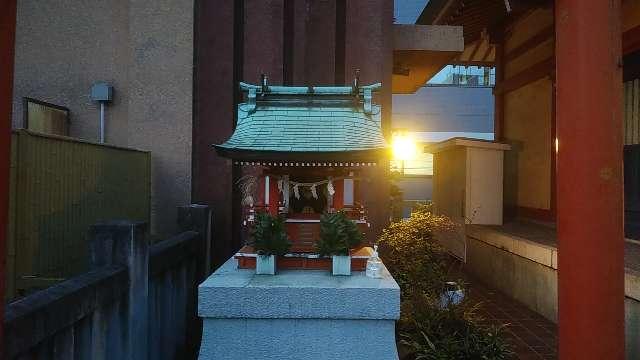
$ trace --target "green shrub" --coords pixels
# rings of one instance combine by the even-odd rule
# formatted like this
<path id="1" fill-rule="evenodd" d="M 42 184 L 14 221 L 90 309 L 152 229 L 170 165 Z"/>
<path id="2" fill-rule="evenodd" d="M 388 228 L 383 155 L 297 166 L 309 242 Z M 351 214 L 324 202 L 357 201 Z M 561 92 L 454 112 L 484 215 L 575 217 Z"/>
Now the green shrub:
<path id="1" fill-rule="evenodd" d="M 320 223 L 320 238 L 316 245 L 317 252 L 322 256 L 339 255 L 349 255 L 349 251 L 360 244 L 363 240 L 363 235 L 352 220 L 349 219 L 344 212 L 337 212 L 335 213 L 326 213 L 321 216 Z"/>
<path id="2" fill-rule="evenodd" d="M 453 230 L 454 224 L 446 217 L 432 214 L 429 205 L 419 205 L 412 213 L 411 218 L 391 223 L 384 231 L 378 241 L 380 257 L 399 285 L 403 296 L 410 296 L 415 293 L 428 294 L 439 296 L 446 282 L 447 264 L 450 257 L 434 238 L 435 233 Z"/>
<path id="3" fill-rule="evenodd" d="M 287 253 L 291 245 L 286 233 L 284 220 L 281 216 L 275 217 L 266 212 L 259 212 L 256 214 L 256 218 L 251 235 L 251 243 L 258 255 L 283 255 Z"/>
<path id="4" fill-rule="evenodd" d="M 397 327 L 401 347 L 408 355 L 407 359 L 493 359 L 498 360 L 508 358 L 511 354 L 509 347 L 501 336 L 502 328 L 489 327 L 482 325 L 475 313 L 476 306 L 466 301 L 458 305 L 451 304 L 445 308 L 441 308 L 441 297 L 447 287 L 449 266 L 455 262 L 434 238 L 438 232 L 454 231 L 455 224 L 446 217 L 432 214 L 430 205 L 419 205 L 413 211 L 411 217 L 391 224 L 384 230 L 378 242 L 381 259 L 400 286 L 402 296 L 401 317 Z"/>

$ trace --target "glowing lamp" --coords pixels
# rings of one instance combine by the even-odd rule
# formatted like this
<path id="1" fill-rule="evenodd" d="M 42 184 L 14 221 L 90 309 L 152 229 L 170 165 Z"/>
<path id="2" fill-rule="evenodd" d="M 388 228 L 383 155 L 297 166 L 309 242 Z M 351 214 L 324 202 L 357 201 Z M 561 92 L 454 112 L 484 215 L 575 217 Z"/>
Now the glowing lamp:
<path id="1" fill-rule="evenodd" d="M 405 161 L 414 159 L 417 155 L 418 152 L 416 143 L 413 138 L 406 134 L 393 134 L 392 145 L 393 156 L 396 160 L 400 160 Z"/>

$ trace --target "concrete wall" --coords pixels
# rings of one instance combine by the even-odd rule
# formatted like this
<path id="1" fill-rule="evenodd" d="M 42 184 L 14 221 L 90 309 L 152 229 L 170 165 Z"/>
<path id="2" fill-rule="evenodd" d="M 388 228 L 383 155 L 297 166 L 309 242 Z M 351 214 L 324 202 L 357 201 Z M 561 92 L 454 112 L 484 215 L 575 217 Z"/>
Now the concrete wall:
<path id="1" fill-rule="evenodd" d="M 152 208 L 151 229 L 153 233 L 166 234 L 175 231 L 175 213 L 166 210 L 190 202 L 191 186 L 192 82 L 193 50 L 193 0 L 169 0 L 151 1 L 133 0 L 116 2 L 60 0 L 45 1 L 26 0 L 18 2 L 15 61 L 13 127 L 21 127 L 23 118 L 22 97 L 32 97 L 67 107 L 71 110 L 70 136 L 93 141 L 98 139 L 99 106 L 89 99 L 89 89 L 95 81 L 106 81 L 114 85 L 114 101 L 106 108 L 106 139 L 108 143 L 152 151 Z"/>
<path id="2" fill-rule="evenodd" d="M 541 79 L 506 94 L 504 99 L 505 107 L 504 111 L 505 117 L 504 137 L 506 142 L 512 146 L 511 150 L 505 152 L 505 173 L 504 190 L 506 206 L 519 206 L 540 209 L 550 209 L 551 203 L 551 151 L 552 145 L 551 126 L 552 82 L 548 79 Z"/>
<path id="3" fill-rule="evenodd" d="M 4 354 L 7 359 L 37 358 L 42 359 L 172 359 L 193 358 L 198 348 L 202 324 L 196 314 L 197 286 L 204 277 L 202 238 L 198 232 L 188 231 L 149 247 L 145 223 L 116 222 L 94 226 L 90 233 L 92 248 L 93 270 L 9 304 L 6 309 L 5 322 Z"/>
<path id="4" fill-rule="evenodd" d="M 552 153 L 554 145 L 553 106 L 553 87 L 551 77 L 546 77 L 533 81 L 526 80 L 533 66 L 554 57 L 554 41 L 552 36 L 536 45 L 519 52 L 517 48 L 553 24 L 553 11 L 550 7 L 534 11 L 517 21 L 511 28 L 503 44 L 505 53 L 504 76 L 506 81 L 520 82 L 519 86 L 504 93 L 503 110 L 503 140 L 512 145 L 512 150 L 505 153 L 504 186 L 505 203 L 507 207 L 521 207 L 533 209 L 550 209 L 552 200 Z M 515 49 L 516 55 L 512 54 Z"/>
<path id="5" fill-rule="evenodd" d="M 557 322 L 557 270 L 519 256 L 515 255 L 476 239 L 467 237 L 467 266 L 474 275 L 506 294 L 525 304 L 530 308 L 553 322 Z"/>
<path id="6" fill-rule="evenodd" d="M 640 355 L 640 301 L 625 296 L 625 337 L 626 359 L 637 359 Z"/>

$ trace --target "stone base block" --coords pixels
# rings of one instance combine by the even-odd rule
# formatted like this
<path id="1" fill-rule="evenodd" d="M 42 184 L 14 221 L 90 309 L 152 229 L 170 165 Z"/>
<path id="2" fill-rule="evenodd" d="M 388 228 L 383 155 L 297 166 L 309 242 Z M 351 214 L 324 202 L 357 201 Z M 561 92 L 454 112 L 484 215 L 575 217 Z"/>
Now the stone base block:
<path id="1" fill-rule="evenodd" d="M 284 270 L 273 276 L 257 276 L 254 270 L 237 269 L 237 260 L 231 259 L 199 286 L 199 316 L 203 318 L 203 333 L 199 359 L 277 359 L 282 360 L 329 359 L 398 360 L 395 337 L 395 322 L 400 316 L 400 289 L 385 268 L 381 279 L 374 279 L 364 276 L 364 272 L 352 271 L 352 276 L 340 277 L 332 276 L 330 271 L 314 270 Z"/>
<path id="2" fill-rule="evenodd" d="M 373 360 L 398 359 L 395 341 L 395 320 L 341 320 L 319 319 L 205 319 L 203 325 L 203 336 L 199 359 L 234 359 L 295 360 L 308 359 L 341 360 L 362 359 Z"/>

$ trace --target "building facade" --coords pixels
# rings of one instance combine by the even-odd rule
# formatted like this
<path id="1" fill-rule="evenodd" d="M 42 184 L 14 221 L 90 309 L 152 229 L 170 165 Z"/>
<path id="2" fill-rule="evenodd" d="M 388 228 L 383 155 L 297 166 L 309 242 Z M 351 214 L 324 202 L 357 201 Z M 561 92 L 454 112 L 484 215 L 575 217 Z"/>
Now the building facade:
<path id="1" fill-rule="evenodd" d="M 237 85 L 241 81 L 257 83 L 262 73 L 267 75 L 271 85 L 350 85 L 358 69 L 361 83 L 382 83 L 382 88 L 375 100 L 382 108 L 382 130 L 388 132 L 391 114 L 391 98 L 393 1 L 383 0 L 354 1 L 338 0 L 321 1 L 313 0 L 246 0 L 242 1 L 196 1 L 196 23 L 193 137 L 193 201 L 211 204 L 214 214 L 214 249 L 217 261 L 222 262 L 240 247 L 240 211 L 238 194 L 233 192 L 234 184 L 241 175 L 241 169 L 229 160 L 218 156 L 211 150 L 211 144 L 221 144 L 232 134 L 235 122 L 234 116 L 236 104 L 243 101 Z M 389 198 L 388 185 L 382 180 L 386 171 L 380 166 L 366 175 L 372 180 L 365 188 L 363 196 L 371 209 L 372 234 L 379 232 L 388 220 L 387 205 Z"/>
<path id="2" fill-rule="evenodd" d="M 239 248 L 239 208 L 234 207 L 234 185 L 242 171 L 214 153 L 212 146 L 228 138 L 235 126 L 235 106 L 243 100 L 237 86 L 240 81 L 257 82 L 263 73 L 273 85 L 343 85 L 351 83 L 358 69 L 361 83 L 381 82 L 383 86 L 375 101 L 381 105 L 383 130 L 388 131 L 391 114 L 391 98 L 393 1 L 383 0 L 352 1 L 340 0 L 245 0 L 241 1 L 167 0 L 150 2 L 138 0 L 115 2 L 56 0 L 47 2 L 19 1 L 17 12 L 13 114 L 13 128 L 24 127 L 23 98 L 28 97 L 69 108 L 69 135 L 89 141 L 98 141 L 100 105 L 90 99 L 90 87 L 102 80 L 114 86 L 114 97 L 105 110 L 106 143 L 152 151 L 152 232 L 159 235 L 174 232 L 175 207 L 192 202 L 209 204 L 213 209 L 214 252 L 220 262 Z M 371 170 L 372 182 L 364 196 L 378 212 L 371 214 L 376 232 L 382 228 L 389 217 L 384 211 L 388 197 L 384 182 L 374 180 L 383 178 L 385 170 Z"/>
<path id="3" fill-rule="evenodd" d="M 192 107 L 194 16 L 194 3 L 189 0 L 147 1 L 136 0 L 115 2 L 58 0 L 44 2 L 27 0 L 17 3 L 14 88 L 13 95 L 13 128 L 25 127 L 24 120 L 23 97 L 29 97 L 68 108 L 70 113 L 69 136 L 98 142 L 100 106 L 89 98 L 90 88 L 96 82 L 105 81 L 114 87 L 113 101 L 105 107 L 105 143 L 152 151 L 152 180 L 151 214 L 152 232 L 161 235 L 175 231 L 176 206 L 188 204 L 191 197 Z"/>

